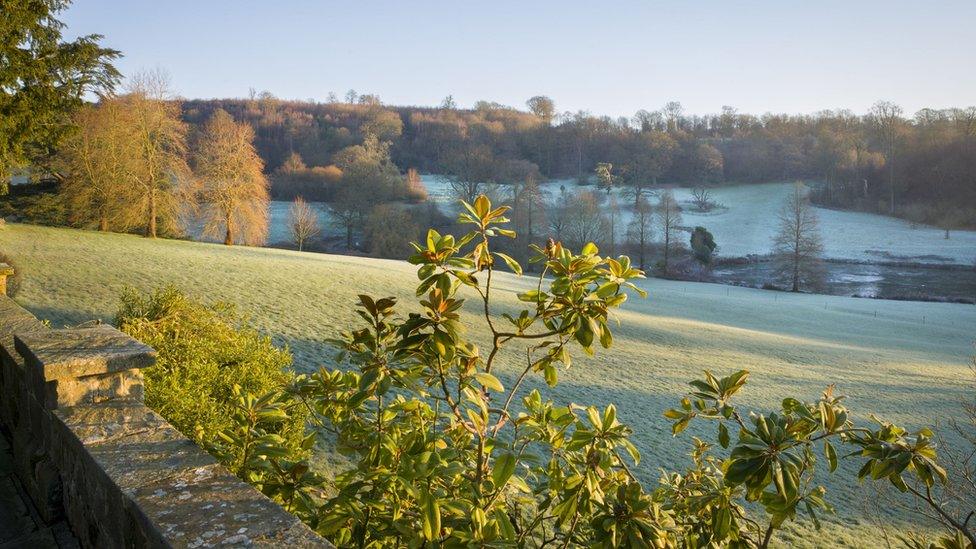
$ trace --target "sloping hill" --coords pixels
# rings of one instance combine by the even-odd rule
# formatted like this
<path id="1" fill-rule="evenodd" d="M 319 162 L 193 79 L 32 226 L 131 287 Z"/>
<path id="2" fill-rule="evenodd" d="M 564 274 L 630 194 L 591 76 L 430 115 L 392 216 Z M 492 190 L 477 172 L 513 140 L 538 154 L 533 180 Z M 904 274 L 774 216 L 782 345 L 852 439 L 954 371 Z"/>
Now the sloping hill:
<path id="1" fill-rule="evenodd" d="M 624 307 L 612 350 L 574 362 L 573 369 L 560 375 L 561 383 L 552 393 L 557 399 L 591 403 L 617 402 L 621 419 L 635 427 L 635 441 L 646 457 L 637 470 L 648 483 L 656 481 L 658 466 L 680 467 L 685 461 L 694 429 L 674 440 L 661 413 L 680 397 L 687 382 L 705 368 L 724 374 L 743 367 L 754 373 L 743 400 L 754 406 L 777 403 L 784 395 L 814 400 L 828 383 L 835 383 L 862 420 L 868 411 L 911 427 L 942 422 L 956 414 L 954 404 L 971 391 L 972 379 L 967 364 L 976 332 L 976 307 L 969 305 L 864 300 L 829 296 L 793 295 L 722 286 L 651 279 L 644 284 L 651 294 L 647 300 L 632 299 Z M 59 326 L 100 318 L 111 322 L 121 289 L 126 286 L 147 290 L 171 283 L 206 299 L 232 301 L 253 315 L 254 324 L 293 349 L 298 369 L 313 369 L 331 356 L 324 340 L 354 322 L 353 303 L 356 294 L 393 295 L 409 306 L 416 280 L 414 268 L 404 262 L 365 259 L 258 248 L 229 248 L 217 245 L 11 224 L 0 230 L 0 249 L 17 260 L 26 275 L 18 301 L 37 315 Z M 841 473 L 844 483 L 825 481 L 829 498 L 840 510 L 821 539 L 837 539 L 850 546 L 871 546 L 877 535 L 861 507 L 876 498 L 870 488 L 843 487 L 855 472 L 848 466 Z M 500 313 L 517 305 L 512 292 L 529 284 L 512 276 L 500 276 Z M 806 538 L 786 540 L 797 545 L 817 544 L 807 525 L 794 530 Z M 475 321 L 473 302 L 466 317 Z M 896 525 L 903 517 L 890 517 Z"/>

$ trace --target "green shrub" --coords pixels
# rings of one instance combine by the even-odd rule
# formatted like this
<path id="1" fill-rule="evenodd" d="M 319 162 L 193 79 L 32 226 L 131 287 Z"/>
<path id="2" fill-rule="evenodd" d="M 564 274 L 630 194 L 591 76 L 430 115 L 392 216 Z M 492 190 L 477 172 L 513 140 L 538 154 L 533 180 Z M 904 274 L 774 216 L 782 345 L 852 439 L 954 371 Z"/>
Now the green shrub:
<path id="1" fill-rule="evenodd" d="M 288 368 L 292 361 L 288 350 L 275 347 L 270 339 L 248 326 L 246 318 L 237 313 L 233 306 L 224 303 L 204 304 L 188 297 L 176 288 L 167 287 L 146 295 L 130 290 L 124 291 L 115 321 L 119 329 L 155 348 L 158 353 L 157 364 L 145 370 L 146 404 L 158 412 L 183 433 L 213 451 L 213 434 L 232 429 L 239 409 L 239 392 L 258 395 L 281 391 L 293 382 L 295 376 Z M 307 416 L 302 409 L 293 409 L 284 420 L 272 423 L 268 430 L 279 438 L 286 455 L 300 459 L 305 450 L 301 447 Z M 237 448 L 229 452 L 218 452 L 218 456 L 234 473 L 240 473 L 243 449 Z"/>
<path id="2" fill-rule="evenodd" d="M 458 220 L 473 229 L 460 239 L 431 230 L 409 261 L 417 266 L 419 312 L 399 313 L 396 298 L 360 296 L 357 312 L 363 321 L 332 342 L 339 350 L 335 363 L 309 376 L 298 376 L 288 391 L 231 391 L 231 425 L 203 436 L 237 467 L 238 472 L 341 547 L 594 547 L 690 547 L 767 548 L 784 524 L 805 518 L 819 527 L 821 517 L 832 512 L 825 487 L 817 484 L 824 473 L 842 474 L 837 463 L 847 459 L 861 466 L 856 478 L 888 482 L 923 508 L 943 510 L 947 532 L 963 547 L 976 538 L 968 519 L 955 520 L 931 494 L 948 484 L 947 473 L 938 462 L 931 430 L 910 432 L 886 422 L 857 423 L 831 386 L 814 402 L 788 397 L 763 411 L 741 408 L 736 401 L 749 376 L 745 369 L 720 378 L 706 371 L 677 406 L 664 412 L 677 436 L 693 422 L 713 424 L 716 444 L 694 437 L 690 464 L 663 471 L 657 485 L 644 486 L 631 469 L 641 461 L 629 428 L 618 420 L 615 406 L 561 405 L 523 384 L 531 377 L 554 387 L 580 351 L 590 355 L 613 345 L 613 312 L 633 294 L 645 295 L 632 281 L 644 275 L 625 257 L 602 257 L 594 244 L 586 244 L 578 254 L 556 242 L 533 247 L 541 271 L 530 289 L 518 294 L 521 311 L 495 315 L 492 274 L 502 263 L 519 276 L 522 266 L 494 248 L 497 239 L 516 235 L 504 228 L 506 207 L 494 208 L 483 195 Z M 274 426 L 306 410 L 349 462 L 332 480 L 332 489 L 301 460 L 293 460 Z M 475 298 L 492 342 L 481 350 L 467 335 L 462 286 Z M 520 358 L 519 374 L 498 376 L 498 360 L 504 347 Z M 141 313 L 152 306 L 137 301 L 137 317 L 168 319 L 168 312 Z M 313 431 L 301 444 L 306 448 L 317 433 Z M 214 346 L 233 344 L 215 337 Z"/>

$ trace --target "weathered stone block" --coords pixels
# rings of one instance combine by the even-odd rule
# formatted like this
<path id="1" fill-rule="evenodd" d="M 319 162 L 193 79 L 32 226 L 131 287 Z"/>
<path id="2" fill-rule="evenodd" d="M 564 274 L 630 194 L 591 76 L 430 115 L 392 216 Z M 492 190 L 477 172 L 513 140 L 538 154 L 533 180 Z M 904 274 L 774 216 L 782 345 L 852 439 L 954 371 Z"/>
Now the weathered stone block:
<path id="1" fill-rule="evenodd" d="M 14 340 L 18 353 L 24 358 L 25 384 L 47 410 L 82 404 L 94 404 L 116 398 L 143 399 L 143 386 L 141 368 L 151 365 L 155 359 L 155 350 L 109 326 L 100 326 L 92 328 L 53 330 L 15 334 Z"/>
<path id="2" fill-rule="evenodd" d="M 23 378 L 23 371 L 21 366 L 10 361 L 0 359 L 0 393 L 3 397 L 0 401 L 0 422 L 5 426 L 7 431 L 12 432 L 16 429 L 20 419 L 19 415 L 20 403 L 24 393 Z"/>
<path id="3" fill-rule="evenodd" d="M 249 546 L 261 540 L 286 539 L 298 539 L 298 531 L 311 535 L 308 546 L 331 547 L 329 543 L 315 535 L 296 518 L 218 465 L 212 465 L 185 471 L 139 488 L 129 499 L 132 514 L 139 529 L 146 532 L 149 545 L 191 547 L 206 547 L 222 545 Z"/>
<path id="4" fill-rule="evenodd" d="M 11 431 L 16 428 L 17 420 L 18 402 L 23 392 L 23 360 L 14 348 L 14 333 L 39 331 L 47 328 L 31 314 L 8 297 L 0 295 L 0 387 L 3 397 L 0 401 L 0 420 Z"/>
<path id="5" fill-rule="evenodd" d="M 239 480 L 142 402 L 142 369 L 154 363 L 155 351 L 109 326 L 66 330 L 49 330 L 6 297 L 0 296 L 0 388 L 3 398 L 0 416 L 12 433 L 13 468 L 46 521 L 62 512 L 82 547 L 198 547 L 224 545 L 270 547 L 333 547 L 253 487 Z"/>
<path id="6" fill-rule="evenodd" d="M 39 390 L 43 396 L 43 406 L 47 409 L 55 409 L 80 405 L 96 404 L 114 399 L 127 399 L 142 402 L 144 395 L 143 373 L 138 370 L 127 371 L 100 375 L 94 375 L 73 379 L 58 379 L 44 383 Z"/>
<path id="7" fill-rule="evenodd" d="M 298 523 L 284 530 L 280 530 L 253 537 L 251 547 L 260 548 L 280 548 L 284 547 L 293 548 L 315 548 L 332 547 L 330 544 L 303 524 L 299 522 Z"/>
<path id="8" fill-rule="evenodd" d="M 112 373 L 148 367 L 155 362 L 156 352 L 150 347 L 110 326 L 102 325 L 88 328 L 49 330 L 15 334 L 14 338 L 16 350 L 23 356 L 26 368 L 31 369 L 46 381 L 81 378 L 87 376 Z"/>
<path id="9" fill-rule="evenodd" d="M 33 479 L 33 490 L 35 494 L 32 497 L 38 512 L 45 523 L 50 524 L 56 522 L 64 516 L 62 504 L 62 494 L 63 486 L 59 471 L 54 466 L 49 456 L 44 456 L 34 464 Z"/>
<path id="10" fill-rule="evenodd" d="M 56 424 L 52 447 L 65 473 L 65 504 L 71 524 L 94 523 L 99 527 L 80 534 L 85 545 L 112 546 L 116 530 L 123 531 L 126 545 L 203 547 L 223 544 L 268 546 L 331 547 L 325 541 L 264 496 L 232 475 L 208 454 L 176 430 L 157 414 L 140 404 L 119 400 L 94 405 L 63 408 L 52 411 Z M 124 513 L 117 513 L 118 505 L 124 506 Z M 78 501 L 88 502 L 85 506 L 76 506 Z"/>
<path id="11" fill-rule="evenodd" d="M 15 333 L 20 333 L 42 331 L 46 329 L 45 325 L 34 317 L 30 312 L 24 309 L 7 296 L 0 296 L 0 350 L 0 355 L 4 360 L 8 359 L 19 363 L 20 359 L 15 350 L 13 337 Z"/>
<path id="12" fill-rule="evenodd" d="M 53 423 L 54 433 L 52 437 L 57 444 L 68 445 L 63 450 L 69 452 L 87 452 L 86 448 L 111 441 L 140 432 L 147 432 L 166 422 L 155 412 L 141 403 L 133 401 L 118 400 L 102 402 L 96 405 L 69 407 L 52 411 L 52 416 L 58 420 Z"/>

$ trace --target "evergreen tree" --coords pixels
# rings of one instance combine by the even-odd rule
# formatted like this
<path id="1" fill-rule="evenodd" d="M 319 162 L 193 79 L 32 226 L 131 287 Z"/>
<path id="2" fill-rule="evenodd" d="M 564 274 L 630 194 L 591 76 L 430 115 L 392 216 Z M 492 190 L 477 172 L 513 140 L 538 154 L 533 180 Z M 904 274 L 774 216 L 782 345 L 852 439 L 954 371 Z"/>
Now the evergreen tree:
<path id="1" fill-rule="evenodd" d="M 703 267 L 707 267 L 711 266 L 714 253 L 717 247 L 712 234 L 708 230 L 701 226 L 697 226 L 692 233 L 690 239 L 690 244 L 694 257 Z"/>
<path id="2" fill-rule="evenodd" d="M 63 23 L 56 18 L 70 3 L 64 0 L 11 0 L 0 3 L 0 194 L 4 194 L 12 168 L 29 162 L 46 163 L 56 148 L 69 133 L 72 126 L 70 116 L 83 102 L 84 94 L 91 92 L 103 94 L 113 90 L 121 76 L 110 62 L 119 57 L 120 52 L 99 46 L 100 35 L 86 35 L 69 42 L 62 41 Z"/>

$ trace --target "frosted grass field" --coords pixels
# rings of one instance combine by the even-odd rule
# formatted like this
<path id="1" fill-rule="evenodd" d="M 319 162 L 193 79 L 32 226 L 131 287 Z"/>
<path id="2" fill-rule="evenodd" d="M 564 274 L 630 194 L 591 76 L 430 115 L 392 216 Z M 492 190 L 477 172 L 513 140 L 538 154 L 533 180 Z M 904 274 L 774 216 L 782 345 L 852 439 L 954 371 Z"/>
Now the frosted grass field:
<path id="1" fill-rule="evenodd" d="M 892 217 L 865 213 L 815 208 L 820 219 L 826 258 L 862 261 L 886 261 L 894 258 L 885 257 L 884 253 L 893 254 L 900 261 L 926 263 L 954 263 L 972 265 L 976 262 L 976 231 L 952 231 L 950 240 L 944 240 L 944 232 L 936 227 L 920 225 L 914 230 L 907 221 Z M 691 207 L 691 188 L 674 188 L 674 195 L 683 207 L 683 226 L 702 225 L 712 232 L 719 246 L 719 255 L 726 257 L 739 257 L 751 254 L 764 255 L 770 253 L 773 238 L 778 228 L 777 216 L 794 183 L 778 183 L 730 185 L 711 189 L 712 200 L 725 207 L 706 213 L 695 213 Z M 449 181 L 442 176 L 426 175 L 423 179 L 433 200 L 446 205 L 450 203 Z M 561 185 L 569 192 L 579 188 L 573 180 L 554 180 L 541 185 L 550 196 L 557 196 Z M 625 228 L 632 216 L 629 206 L 633 202 L 620 190 L 614 190 L 623 213 L 621 227 Z M 930 256 L 940 256 L 948 261 L 940 261 Z"/>
<path id="2" fill-rule="evenodd" d="M 692 428 L 674 440 L 661 413 L 676 402 L 690 381 L 706 367 L 722 375 L 744 367 L 753 373 L 741 402 L 755 407 L 777 403 L 787 395 L 814 401 L 828 383 L 836 383 L 860 421 L 870 412 L 909 427 L 940 424 L 957 415 L 953 405 L 973 391 L 967 363 L 976 333 L 976 307 L 970 305 L 885 301 L 811 295 L 793 295 L 742 288 L 651 279 L 645 282 L 650 298 L 629 300 L 621 312 L 613 348 L 592 358 L 579 357 L 571 370 L 560 372 L 560 386 L 550 391 L 537 379 L 532 384 L 562 402 L 617 403 L 621 419 L 635 428 L 634 440 L 645 457 L 636 472 L 651 486 L 656 481 L 659 467 L 680 468 L 687 462 L 691 435 L 715 436 Z M 255 325 L 292 350 L 296 369 L 307 371 L 328 362 L 332 352 L 323 341 L 357 320 L 353 308 L 356 293 L 398 296 L 402 303 L 412 303 L 416 270 L 404 262 L 167 240 L 148 240 L 135 236 L 10 224 L 0 231 L 0 248 L 18 261 L 26 276 L 18 302 L 57 326 L 99 318 L 111 322 L 123 286 L 147 290 L 171 283 L 205 299 L 232 301 L 251 314 Z M 823 546 L 876 547 L 880 532 L 866 517 L 864 505 L 876 499 L 873 490 L 850 483 L 857 469 L 843 464 L 840 483 L 825 479 L 829 499 L 839 510 L 819 534 L 805 521 L 778 540 L 782 546 Z M 515 291 L 529 286 L 529 280 L 499 275 L 499 314 L 516 307 Z M 502 381 L 510 381 L 518 352 L 503 356 Z M 895 531 L 906 527 L 904 516 L 886 517 Z M 466 320 L 475 321 L 477 312 L 473 302 L 465 309 Z M 324 448 L 320 461 L 326 467 L 335 458 Z M 483 340 L 485 332 L 479 328 L 472 333 Z"/>
<path id="3" fill-rule="evenodd" d="M 935 227 L 920 225 L 914 230 L 908 221 L 892 217 L 866 213 L 815 208 L 819 217 L 826 258 L 866 261 L 887 260 L 880 252 L 887 252 L 904 261 L 935 263 L 941 262 L 925 256 L 941 256 L 953 263 L 973 265 L 976 260 L 976 231 L 952 231 L 950 240 L 944 239 L 944 231 Z M 728 208 L 715 213 L 701 214 L 688 211 L 683 212 L 684 226 L 703 225 L 714 234 L 724 256 L 739 256 L 769 253 L 772 239 L 778 228 L 777 214 L 786 198 L 792 191 L 792 182 L 719 187 L 712 191 L 713 200 Z M 691 189 L 677 189 L 675 193 L 678 201 L 691 201 Z"/>

